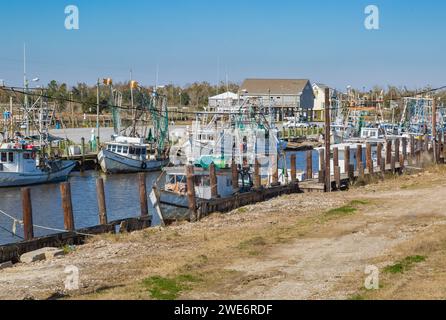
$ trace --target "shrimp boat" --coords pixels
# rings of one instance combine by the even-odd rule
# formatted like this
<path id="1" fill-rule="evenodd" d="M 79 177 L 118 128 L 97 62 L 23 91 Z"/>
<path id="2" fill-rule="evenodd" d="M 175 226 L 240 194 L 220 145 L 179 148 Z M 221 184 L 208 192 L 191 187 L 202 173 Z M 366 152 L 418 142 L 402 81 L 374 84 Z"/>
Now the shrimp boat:
<path id="1" fill-rule="evenodd" d="M 169 142 L 168 123 L 167 102 L 166 97 L 159 95 L 155 90 L 149 98 L 146 94 L 143 89 L 139 87 L 135 81 L 131 82 L 132 89 L 137 88 L 142 102 L 140 107 L 134 110 L 135 115 L 132 125 L 128 128 L 121 130 L 121 123 L 119 111 L 122 100 L 122 95 L 113 88 L 111 79 L 107 79 L 103 82 L 110 87 L 110 92 L 114 129 L 114 134 L 111 141 L 105 143 L 105 147 L 98 154 L 98 160 L 101 167 L 105 173 L 130 173 L 139 172 L 158 171 L 169 164 L 169 153 L 170 149 Z M 138 119 L 142 117 L 145 113 L 149 113 L 153 122 L 153 128 L 154 134 L 152 134 L 152 128 L 149 129 L 149 134 L 147 138 L 143 138 L 148 128 L 144 125 L 141 129 L 139 134 L 137 129 Z M 131 130 L 128 135 L 124 134 L 127 130 Z"/>
<path id="2" fill-rule="evenodd" d="M 74 168 L 77 163 L 73 161 L 51 160 L 48 159 L 38 160 L 38 150 L 34 145 L 18 142 L 16 143 L 2 143 L 0 146 L 0 187 L 15 187 L 57 182 L 67 180 L 70 173 Z"/>
<path id="3" fill-rule="evenodd" d="M 188 208 L 186 173 L 186 167 L 170 167 L 164 169 L 165 177 L 165 186 L 160 191 L 160 203 L 181 208 Z M 204 200 L 212 200 L 210 178 L 210 174 L 208 169 L 196 167 L 194 171 L 194 187 L 197 201 Z M 230 197 L 239 190 L 233 189 L 232 178 L 232 169 L 217 169 L 216 175 L 217 179 L 217 192 L 220 198 Z"/>

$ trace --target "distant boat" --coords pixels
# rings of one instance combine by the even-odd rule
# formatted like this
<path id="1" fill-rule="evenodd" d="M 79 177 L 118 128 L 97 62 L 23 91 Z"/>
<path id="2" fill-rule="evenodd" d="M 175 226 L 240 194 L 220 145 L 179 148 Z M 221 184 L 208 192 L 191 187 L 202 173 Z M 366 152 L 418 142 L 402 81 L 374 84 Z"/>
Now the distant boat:
<path id="1" fill-rule="evenodd" d="M 76 161 L 48 160 L 46 159 L 37 163 L 37 155 L 38 151 L 33 145 L 16 143 L 3 143 L 0 147 L 0 187 L 14 187 L 57 182 L 67 180 L 70 173 L 76 165 Z"/>

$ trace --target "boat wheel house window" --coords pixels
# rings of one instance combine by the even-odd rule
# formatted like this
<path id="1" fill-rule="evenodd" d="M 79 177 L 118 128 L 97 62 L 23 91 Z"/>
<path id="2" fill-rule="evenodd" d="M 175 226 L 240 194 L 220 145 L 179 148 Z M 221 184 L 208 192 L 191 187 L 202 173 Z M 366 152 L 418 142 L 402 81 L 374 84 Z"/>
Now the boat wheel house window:
<path id="1" fill-rule="evenodd" d="M 7 161 L 7 153 L 5 152 L 3 152 L 1 153 L 0 162 L 6 163 Z"/>
<path id="2" fill-rule="evenodd" d="M 9 152 L 8 157 L 8 161 L 9 163 L 13 163 L 14 161 L 14 154 L 13 152 Z"/>

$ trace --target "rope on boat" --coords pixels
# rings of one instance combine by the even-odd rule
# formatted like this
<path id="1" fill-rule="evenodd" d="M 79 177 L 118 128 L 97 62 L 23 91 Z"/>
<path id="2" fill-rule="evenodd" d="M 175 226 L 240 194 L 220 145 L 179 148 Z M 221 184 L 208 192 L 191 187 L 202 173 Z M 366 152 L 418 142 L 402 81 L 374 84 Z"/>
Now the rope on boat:
<path id="1" fill-rule="evenodd" d="M 2 229 L 15 236 L 19 238 L 24 239 L 24 238 L 16 234 L 17 224 L 23 226 L 23 221 L 16 218 L 12 216 L 1 210 L 0 209 L 0 214 L 1 214 L 12 220 L 13 222 L 12 230 L 8 230 L 8 229 L 1 226 L 0 227 Z M 45 230 L 59 232 L 68 232 L 67 230 L 48 227 L 33 224 L 33 227 Z M 74 231 L 72 232 L 78 235 L 92 237 L 96 235 L 91 234 L 81 233 L 81 232 Z"/>

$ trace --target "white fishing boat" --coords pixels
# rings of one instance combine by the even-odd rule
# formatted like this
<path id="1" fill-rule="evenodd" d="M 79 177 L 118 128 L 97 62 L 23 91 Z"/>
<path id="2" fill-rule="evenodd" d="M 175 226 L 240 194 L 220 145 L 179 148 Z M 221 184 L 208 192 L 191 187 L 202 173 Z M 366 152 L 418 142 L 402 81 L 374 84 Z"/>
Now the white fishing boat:
<path id="1" fill-rule="evenodd" d="M 0 187 L 14 187 L 56 182 L 63 181 L 67 179 L 70 173 L 74 168 L 76 164 L 74 161 L 50 160 L 45 159 L 37 161 L 38 150 L 32 145 L 16 143 L 3 143 L 0 147 Z"/>
<path id="2" fill-rule="evenodd" d="M 115 138 L 115 140 L 106 144 L 106 148 L 104 148 L 99 152 L 98 157 L 99 163 L 102 169 L 106 173 L 125 173 L 151 171 L 159 171 L 169 163 L 168 155 L 163 155 L 160 157 L 153 153 L 153 145 L 144 143 L 144 139 L 119 136 Z"/>

